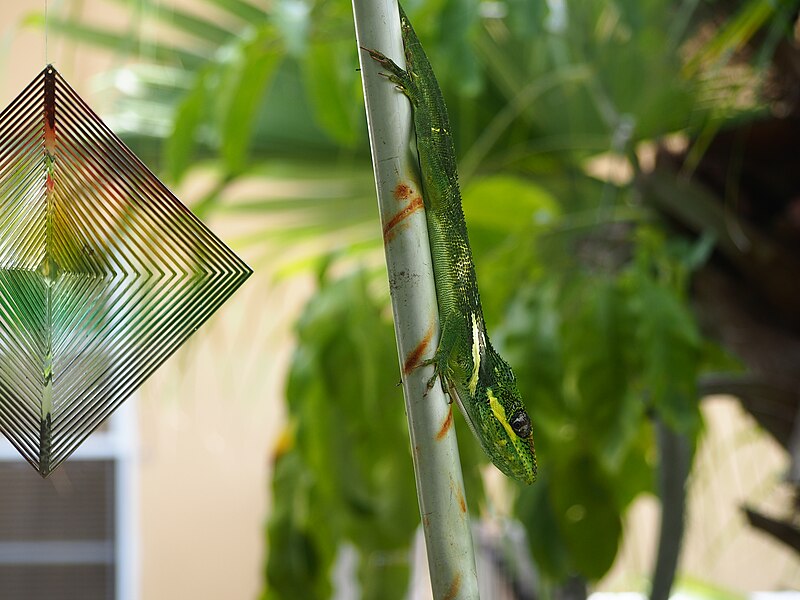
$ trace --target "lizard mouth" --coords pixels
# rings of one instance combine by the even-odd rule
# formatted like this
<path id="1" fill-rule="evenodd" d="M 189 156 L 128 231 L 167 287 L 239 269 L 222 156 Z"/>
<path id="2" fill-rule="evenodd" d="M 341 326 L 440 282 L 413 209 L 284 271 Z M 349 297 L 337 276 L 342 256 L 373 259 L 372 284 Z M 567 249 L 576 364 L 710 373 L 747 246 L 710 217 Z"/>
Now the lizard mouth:
<path id="1" fill-rule="evenodd" d="M 532 434 L 525 437 L 517 437 L 511 440 L 510 444 L 513 448 L 511 452 L 506 452 L 502 459 L 494 460 L 495 465 L 508 476 L 518 481 L 529 485 L 536 481 L 537 475 L 537 467 Z"/>

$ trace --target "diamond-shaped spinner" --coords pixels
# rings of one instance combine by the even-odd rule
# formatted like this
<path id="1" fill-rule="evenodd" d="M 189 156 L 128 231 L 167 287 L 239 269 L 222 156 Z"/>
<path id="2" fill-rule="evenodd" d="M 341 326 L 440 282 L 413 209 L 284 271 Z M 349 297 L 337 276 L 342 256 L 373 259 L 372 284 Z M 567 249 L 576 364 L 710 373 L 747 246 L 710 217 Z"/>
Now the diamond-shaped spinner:
<path id="1" fill-rule="evenodd" d="M 46 67 L 0 115 L 0 430 L 43 477 L 49 474 L 243 283 L 252 270 L 199 221 L 147 168 L 95 114 L 52 66 Z"/>

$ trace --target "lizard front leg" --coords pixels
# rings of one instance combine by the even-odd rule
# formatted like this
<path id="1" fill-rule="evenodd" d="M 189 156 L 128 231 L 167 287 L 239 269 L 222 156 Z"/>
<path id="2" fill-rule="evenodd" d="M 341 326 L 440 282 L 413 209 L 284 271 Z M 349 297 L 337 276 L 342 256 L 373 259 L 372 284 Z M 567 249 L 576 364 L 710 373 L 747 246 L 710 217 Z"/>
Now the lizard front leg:
<path id="1" fill-rule="evenodd" d="M 449 396 L 449 388 L 454 385 L 456 377 L 455 368 L 462 367 L 457 362 L 457 349 L 462 339 L 465 324 L 464 319 L 456 312 L 452 311 L 441 321 L 441 334 L 439 344 L 433 357 L 421 362 L 419 366 L 434 365 L 434 373 L 427 383 L 427 389 L 432 388 L 437 378 L 441 379 L 443 389 Z"/>
<path id="2" fill-rule="evenodd" d="M 392 60 L 379 51 L 372 49 L 362 47 L 362 49 L 368 52 L 373 60 L 377 62 L 389 72 L 387 73 L 379 73 L 390 81 L 395 84 L 396 88 L 409 98 L 413 106 L 417 106 L 418 91 L 411 73 L 403 69 Z"/>

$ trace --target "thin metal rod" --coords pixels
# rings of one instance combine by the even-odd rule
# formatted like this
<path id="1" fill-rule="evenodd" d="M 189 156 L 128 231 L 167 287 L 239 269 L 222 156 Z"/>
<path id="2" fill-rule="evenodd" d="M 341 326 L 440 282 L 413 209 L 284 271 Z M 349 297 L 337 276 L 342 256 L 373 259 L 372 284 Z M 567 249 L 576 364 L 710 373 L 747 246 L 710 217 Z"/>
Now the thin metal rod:
<path id="1" fill-rule="evenodd" d="M 409 101 L 378 73 L 378 65 L 361 49 L 360 58 L 369 132 L 383 234 L 396 333 L 410 434 L 418 497 L 426 543 L 433 596 L 437 600 L 473 600 L 479 597 L 470 524 L 453 421 L 453 409 L 438 384 L 428 391 L 427 382 L 432 374 L 432 367 L 418 368 L 421 361 L 432 356 L 438 344 L 439 332 L 438 312 L 424 209 L 416 169 L 409 151 L 411 135 L 411 115 Z M 357 42 L 360 47 L 379 49 L 402 66 L 403 52 L 396 0 L 353 0 Z"/>

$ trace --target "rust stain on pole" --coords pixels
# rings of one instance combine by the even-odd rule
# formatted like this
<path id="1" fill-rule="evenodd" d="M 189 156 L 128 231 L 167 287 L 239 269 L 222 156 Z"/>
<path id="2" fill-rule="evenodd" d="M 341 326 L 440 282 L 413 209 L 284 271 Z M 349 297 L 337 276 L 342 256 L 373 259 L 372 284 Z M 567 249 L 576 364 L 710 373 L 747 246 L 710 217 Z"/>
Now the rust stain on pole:
<path id="1" fill-rule="evenodd" d="M 412 193 L 412 188 L 405 183 L 401 183 L 396 186 L 394 191 L 394 195 L 395 199 L 400 200 L 406 200 Z"/>
<path id="2" fill-rule="evenodd" d="M 434 324 L 432 322 L 424 337 L 414 349 L 409 354 L 403 364 L 403 372 L 407 375 L 415 368 L 419 365 L 421 359 L 429 345 L 434 332 Z"/>
<path id="3" fill-rule="evenodd" d="M 441 600 L 454 600 L 457 596 L 461 586 L 461 575 L 457 574 L 453 580 L 445 595 Z"/>
<path id="4" fill-rule="evenodd" d="M 462 513 L 467 513 L 467 507 L 465 499 L 461 488 L 456 482 L 451 479 L 450 484 L 451 491 L 457 498 L 458 503 L 460 509 Z M 452 413 L 452 406 L 451 411 Z"/>
<path id="5" fill-rule="evenodd" d="M 389 220 L 385 225 L 383 229 L 383 233 L 384 243 L 388 243 L 393 238 L 397 231 L 397 226 L 402 223 L 413 213 L 423 208 L 424 204 L 421 196 L 417 195 L 404 207 Z M 402 184 L 400 185 L 404 187 L 408 187 Z"/>
<path id="6" fill-rule="evenodd" d="M 452 404 L 448 411 L 448 413 L 436 436 L 436 440 L 440 441 L 445 438 L 445 437 L 452 426 L 453 421 L 453 417 Z"/>

